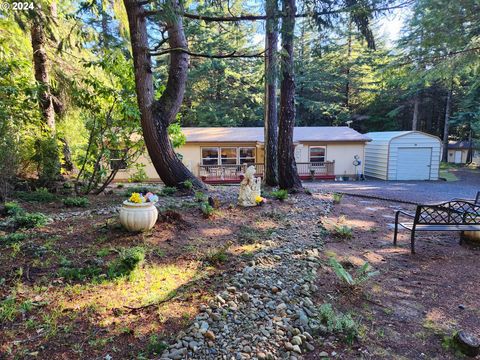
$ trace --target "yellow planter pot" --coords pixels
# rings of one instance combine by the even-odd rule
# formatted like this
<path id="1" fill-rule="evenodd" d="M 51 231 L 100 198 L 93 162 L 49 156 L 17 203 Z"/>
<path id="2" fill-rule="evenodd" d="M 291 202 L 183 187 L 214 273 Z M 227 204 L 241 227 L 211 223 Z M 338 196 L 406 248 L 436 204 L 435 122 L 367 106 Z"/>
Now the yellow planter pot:
<path id="1" fill-rule="evenodd" d="M 127 230 L 136 232 L 141 231 L 145 231 L 151 229 L 155 224 L 157 220 L 158 216 L 158 211 L 154 205 L 154 203 L 144 203 L 138 204 L 127 201 L 123 201 L 123 206 L 120 210 L 120 222 Z"/>

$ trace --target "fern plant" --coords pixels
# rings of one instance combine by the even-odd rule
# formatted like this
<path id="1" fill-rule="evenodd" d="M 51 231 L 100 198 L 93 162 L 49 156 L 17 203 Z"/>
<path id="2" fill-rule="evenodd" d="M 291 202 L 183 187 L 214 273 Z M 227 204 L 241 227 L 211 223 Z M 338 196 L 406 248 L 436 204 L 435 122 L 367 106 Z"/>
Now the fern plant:
<path id="1" fill-rule="evenodd" d="M 380 273 L 379 271 L 374 271 L 367 261 L 352 274 L 345 269 L 342 264 L 338 262 L 335 258 L 331 257 L 329 260 L 330 265 L 336 275 L 340 280 L 347 285 L 352 288 L 357 287 L 368 280 Z"/>

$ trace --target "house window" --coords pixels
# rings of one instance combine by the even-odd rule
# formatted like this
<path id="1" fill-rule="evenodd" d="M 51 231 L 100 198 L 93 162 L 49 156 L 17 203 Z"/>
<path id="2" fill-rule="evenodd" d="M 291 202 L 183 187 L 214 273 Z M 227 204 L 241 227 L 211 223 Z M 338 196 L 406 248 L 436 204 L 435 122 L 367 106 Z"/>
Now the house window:
<path id="1" fill-rule="evenodd" d="M 251 147 L 252 148 L 239 148 L 239 163 L 242 164 L 254 164 L 255 162 L 255 148 Z"/>
<path id="2" fill-rule="evenodd" d="M 221 148 L 221 164 L 224 165 L 233 165 L 237 164 L 237 148 Z"/>
<path id="3" fill-rule="evenodd" d="M 321 162 L 325 162 L 325 157 L 326 149 L 325 147 L 317 146 L 313 146 L 309 148 L 310 153 L 309 154 L 310 162 L 315 162 L 313 163 Z"/>
<path id="4" fill-rule="evenodd" d="M 126 150 L 111 150 L 110 166 L 111 170 L 123 170 L 127 168 L 127 163 L 125 159 L 124 158 L 126 154 Z"/>
<path id="5" fill-rule="evenodd" d="M 202 165 L 218 165 L 219 163 L 218 159 L 219 155 L 219 149 L 217 148 L 203 148 L 201 149 L 202 155 Z"/>

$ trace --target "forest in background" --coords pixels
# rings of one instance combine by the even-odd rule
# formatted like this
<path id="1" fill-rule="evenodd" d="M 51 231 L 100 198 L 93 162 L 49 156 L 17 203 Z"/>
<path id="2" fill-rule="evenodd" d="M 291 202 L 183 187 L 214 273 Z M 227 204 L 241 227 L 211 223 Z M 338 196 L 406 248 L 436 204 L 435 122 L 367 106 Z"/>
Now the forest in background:
<path id="1" fill-rule="evenodd" d="M 100 190 L 117 172 L 111 161 L 132 165 L 144 148 L 143 138 L 130 136 L 141 131 L 127 16 L 123 3 L 115 0 L 88 1 L 39 1 L 35 8 L 18 11 L 12 9 L 0 12 L 0 167 L 2 192 L 5 192 L 11 178 L 35 174 L 45 184 L 60 173 L 74 172 L 82 193 Z M 395 9 L 375 12 L 369 25 L 375 42 L 364 40 L 364 29 L 358 27 L 354 12 L 339 12 L 329 16 L 317 15 L 337 1 L 297 1 L 297 12 L 316 15 L 297 18 L 294 35 L 294 61 L 296 86 L 295 105 L 297 126 L 345 125 L 351 121 L 351 126 L 361 132 L 418 129 L 443 138 L 465 140 L 480 134 L 480 85 L 479 74 L 480 56 L 480 6 L 476 0 L 445 1 L 437 0 L 420 0 L 401 3 Z M 265 26 L 263 21 L 212 22 L 186 17 L 183 24 L 190 52 L 204 55 L 190 57 L 185 96 L 176 123 L 170 126 L 169 132 L 175 146 L 182 144 L 181 126 L 264 126 L 264 78 L 263 37 Z M 215 16 L 264 12 L 264 2 L 225 1 L 188 1 L 183 4 L 187 12 Z M 400 9 L 408 14 L 400 39 L 392 44 L 382 37 L 374 20 Z M 153 58 L 155 92 L 159 95 L 165 90 L 169 61 L 168 52 L 158 51 Z M 152 21 L 148 25 L 151 49 L 161 49 L 166 41 L 165 32 Z M 239 54 L 247 56 L 212 57 L 207 54 Z"/>

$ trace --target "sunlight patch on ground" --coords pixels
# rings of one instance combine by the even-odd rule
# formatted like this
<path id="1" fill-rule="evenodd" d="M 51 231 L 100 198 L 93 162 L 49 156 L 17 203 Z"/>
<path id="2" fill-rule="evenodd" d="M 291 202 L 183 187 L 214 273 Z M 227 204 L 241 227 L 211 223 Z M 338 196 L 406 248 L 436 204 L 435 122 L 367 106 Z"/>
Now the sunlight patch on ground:
<path id="1" fill-rule="evenodd" d="M 65 296 L 60 298 L 59 304 L 62 308 L 78 310 L 93 306 L 98 312 L 107 311 L 114 308 L 120 308 L 124 306 L 140 306 L 160 301 L 168 297 L 182 285 L 195 278 L 198 274 L 200 263 L 196 262 L 192 262 L 187 264 L 171 264 L 151 265 L 134 270 L 129 277 L 118 279 L 111 282 L 106 282 L 99 284 L 91 284 L 82 286 L 78 292 L 79 298 L 69 298 Z"/>

